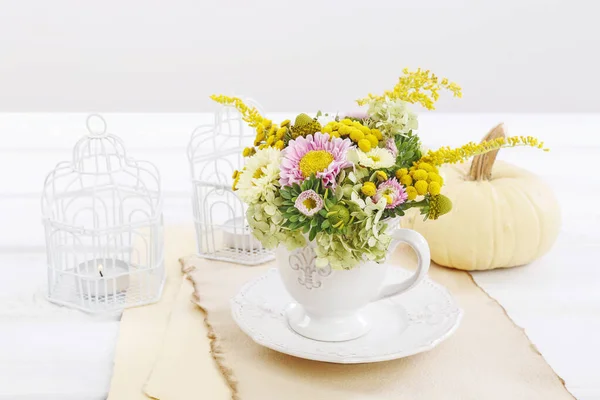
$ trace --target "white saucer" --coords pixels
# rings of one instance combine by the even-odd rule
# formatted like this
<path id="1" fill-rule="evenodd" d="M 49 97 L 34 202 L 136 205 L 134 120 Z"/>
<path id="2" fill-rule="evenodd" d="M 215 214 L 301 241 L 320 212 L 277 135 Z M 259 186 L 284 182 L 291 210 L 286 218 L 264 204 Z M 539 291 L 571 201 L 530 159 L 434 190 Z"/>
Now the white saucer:
<path id="1" fill-rule="evenodd" d="M 272 269 L 263 275 L 247 283 L 231 301 L 232 315 L 239 327 L 257 343 L 274 350 L 301 358 L 342 364 L 377 362 L 405 357 L 429 350 L 433 348 L 452 334 L 460 323 L 462 312 L 448 291 L 442 286 L 427 278 L 409 292 L 370 304 L 362 310 L 374 324 L 371 331 L 358 339 L 342 342 L 324 342 L 308 339 L 294 332 L 288 325 L 286 317 L 286 309 L 294 302 L 285 289 L 276 269 Z M 411 274 L 402 268 L 390 268 L 387 278 L 390 282 L 400 282 Z"/>

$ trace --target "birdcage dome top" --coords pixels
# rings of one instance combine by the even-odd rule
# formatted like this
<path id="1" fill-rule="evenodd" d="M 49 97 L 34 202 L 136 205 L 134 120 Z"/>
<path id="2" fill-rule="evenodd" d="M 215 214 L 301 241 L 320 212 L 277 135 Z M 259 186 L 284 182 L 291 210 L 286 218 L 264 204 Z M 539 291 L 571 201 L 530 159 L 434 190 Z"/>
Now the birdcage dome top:
<path id="1" fill-rule="evenodd" d="M 87 134 L 83 137 L 75 144 L 72 155 L 72 166 L 73 170 L 81 173 L 109 173 L 123 169 L 126 165 L 127 157 L 126 151 L 123 143 L 120 138 L 107 132 L 107 128 L 106 123 L 102 117 L 96 115 L 88 116 L 86 123 Z"/>
<path id="2" fill-rule="evenodd" d="M 158 170 L 152 163 L 132 159 L 127 156 L 124 145 L 120 138 L 107 132 L 104 120 L 100 116 L 92 115 L 87 120 L 87 134 L 75 144 L 72 154 L 72 160 L 59 163 L 47 176 L 44 186 L 42 201 L 42 209 L 45 219 L 61 224 L 88 230 L 104 230 L 126 225 L 143 223 L 160 218 L 161 212 L 160 177 Z"/>

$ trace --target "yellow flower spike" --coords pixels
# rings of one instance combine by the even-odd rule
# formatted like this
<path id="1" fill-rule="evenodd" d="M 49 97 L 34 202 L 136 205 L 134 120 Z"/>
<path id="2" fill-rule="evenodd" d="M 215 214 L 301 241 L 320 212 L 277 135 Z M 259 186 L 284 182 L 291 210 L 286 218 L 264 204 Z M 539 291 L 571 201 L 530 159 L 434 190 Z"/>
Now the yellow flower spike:
<path id="1" fill-rule="evenodd" d="M 428 185 L 426 181 L 424 180 L 417 180 L 419 181 L 415 182 L 414 187 L 419 195 L 424 195 L 427 193 L 428 189 Z"/>
<path id="2" fill-rule="evenodd" d="M 287 128 L 283 127 L 282 127 L 278 129 L 276 133 L 276 137 L 279 141 L 280 140 L 284 137 L 287 132 Z"/>
<path id="3" fill-rule="evenodd" d="M 375 128 L 376 129 L 371 129 L 371 133 L 380 141 L 383 140 L 383 136 L 380 130 Z"/>
<path id="4" fill-rule="evenodd" d="M 398 169 L 395 173 L 396 178 L 399 179 L 400 179 L 404 176 L 408 174 L 408 172 L 407 168 L 400 168 L 402 169 Z"/>
<path id="5" fill-rule="evenodd" d="M 284 150 L 283 149 L 285 145 L 283 141 L 282 140 L 278 140 L 274 145 L 274 147 L 280 150 Z"/>
<path id="6" fill-rule="evenodd" d="M 271 146 L 274 142 L 275 144 L 276 139 L 277 138 L 273 135 L 272 135 L 268 137 L 266 142 L 266 146 Z"/>
<path id="7" fill-rule="evenodd" d="M 439 195 L 441 191 L 441 185 L 437 182 L 430 182 L 428 186 L 428 191 L 432 196 Z"/>
<path id="8" fill-rule="evenodd" d="M 322 133 L 332 133 L 333 131 L 332 126 L 330 125 L 326 125 L 326 126 L 322 128 Z"/>
<path id="9" fill-rule="evenodd" d="M 368 135 L 366 135 L 365 139 L 369 140 L 370 144 L 371 142 L 371 147 L 377 147 L 379 142 L 377 138 L 374 135 L 370 134 Z"/>
<path id="10" fill-rule="evenodd" d="M 366 196 L 370 196 L 368 197 L 375 195 L 376 191 L 376 187 L 374 183 L 372 182 L 366 182 L 362 185 L 361 190 L 361 192 Z"/>
<path id="11" fill-rule="evenodd" d="M 406 186 L 409 186 L 413 184 L 413 180 L 411 176 L 408 174 L 404 175 L 400 178 L 400 183 Z"/>
<path id="12" fill-rule="evenodd" d="M 448 147 L 443 147 L 435 151 L 431 150 L 416 163 L 419 164 L 425 162 L 433 166 L 440 166 L 444 164 L 453 164 L 463 162 L 476 155 L 483 154 L 496 149 L 523 146 L 538 148 L 538 145 L 533 145 L 531 141 L 522 136 L 516 136 L 505 138 L 502 137 L 479 143 L 470 142 L 458 148 L 452 149 Z"/>
<path id="13" fill-rule="evenodd" d="M 235 107 L 242 115 L 242 119 L 247 122 L 249 126 L 255 128 L 264 122 L 265 119 L 263 118 L 255 107 L 248 107 L 240 98 L 221 95 L 211 95 L 210 98 L 220 104 L 231 106 Z"/>
<path id="14" fill-rule="evenodd" d="M 408 200 L 413 200 L 416 198 L 418 194 L 416 190 L 413 186 L 410 186 L 406 188 L 406 191 Z"/>
<path id="15" fill-rule="evenodd" d="M 343 119 L 339 122 L 347 126 L 351 126 L 353 122 L 353 121 L 347 118 Z"/>
<path id="16" fill-rule="evenodd" d="M 256 146 L 260 144 L 265 138 L 264 133 L 261 133 L 257 134 L 255 139 L 254 144 Z"/>
<path id="17" fill-rule="evenodd" d="M 292 120 L 287 119 L 280 123 L 281 127 L 288 127 L 290 125 L 291 121 Z"/>
<path id="18" fill-rule="evenodd" d="M 358 147 L 365 153 L 370 151 L 371 149 L 371 142 L 367 139 L 363 139 L 365 138 L 358 140 Z"/>
<path id="19" fill-rule="evenodd" d="M 365 98 L 357 100 L 357 103 L 362 106 L 372 100 L 382 100 L 386 97 L 393 100 L 400 100 L 412 103 L 418 103 L 430 110 L 434 109 L 434 104 L 439 98 L 439 90 L 444 89 L 449 91 L 456 97 L 462 97 L 462 92 L 460 87 L 455 83 L 450 82 L 445 78 L 440 81 L 431 71 L 418 69 L 412 72 L 405 68 L 395 87 L 390 91 L 385 91 L 383 95 L 377 96 L 370 94 Z"/>
<path id="20" fill-rule="evenodd" d="M 243 153 L 243 157 L 248 157 L 254 155 L 256 151 L 255 150 L 253 147 L 246 147 L 248 148 L 244 148 Z"/>

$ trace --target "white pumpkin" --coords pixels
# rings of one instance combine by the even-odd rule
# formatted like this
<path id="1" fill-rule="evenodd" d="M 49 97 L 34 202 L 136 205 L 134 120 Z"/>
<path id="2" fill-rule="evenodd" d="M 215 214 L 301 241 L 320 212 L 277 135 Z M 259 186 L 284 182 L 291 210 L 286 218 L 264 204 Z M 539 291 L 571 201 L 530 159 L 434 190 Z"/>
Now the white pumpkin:
<path id="1" fill-rule="evenodd" d="M 433 261 L 441 265 L 464 270 L 483 270 L 512 267 L 527 264 L 546 253 L 556 240 L 560 227 L 560 210 L 556 199 L 550 187 L 534 174 L 505 162 L 494 162 L 497 151 L 475 157 L 471 166 L 467 164 L 445 166 L 442 170 L 445 179 L 443 193 L 451 199 L 453 204 L 453 210 L 436 220 L 424 220 L 417 210 L 412 210 L 402 220 L 402 227 L 416 230 L 426 238 L 429 244 Z M 504 135 L 504 128 L 502 123 L 489 133 L 484 141 Z"/>

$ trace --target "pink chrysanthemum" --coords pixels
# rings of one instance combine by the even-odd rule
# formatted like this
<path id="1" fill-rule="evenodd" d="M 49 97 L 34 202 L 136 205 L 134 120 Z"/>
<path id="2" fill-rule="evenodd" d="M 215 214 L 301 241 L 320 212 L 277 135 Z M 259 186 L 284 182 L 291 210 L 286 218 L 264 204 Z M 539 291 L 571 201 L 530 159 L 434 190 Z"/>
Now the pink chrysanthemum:
<path id="1" fill-rule="evenodd" d="M 313 175 L 322 180 L 325 186 L 334 187 L 336 183 L 335 179 L 341 170 L 352 165 L 346 158 L 348 149 L 352 146 L 352 142 L 348 139 L 334 138 L 331 141 L 329 135 L 318 132 L 313 135 L 309 135 L 305 137 L 299 137 L 294 140 L 289 141 L 288 146 L 283 150 L 282 155 L 280 178 L 280 182 L 282 186 L 288 186 L 294 183 L 299 183 Z"/>
<path id="2" fill-rule="evenodd" d="M 386 208 L 394 208 L 403 203 L 407 200 L 407 194 L 403 186 L 398 182 L 396 178 L 392 178 L 385 181 L 380 184 L 377 189 L 376 193 L 373 197 L 373 200 L 377 203 L 382 197 L 386 199 Z"/>
<path id="3" fill-rule="evenodd" d="M 397 147 L 394 139 L 388 139 L 385 144 L 385 148 L 391 152 L 394 157 L 397 157 L 398 153 L 398 149 Z"/>
<path id="4" fill-rule="evenodd" d="M 313 190 L 306 190 L 301 193 L 297 198 L 294 204 L 295 208 L 299 210 L 303 214 L 306 216 L 311 217 L 322 209 L 324 204 L 323 199 Z"/>

